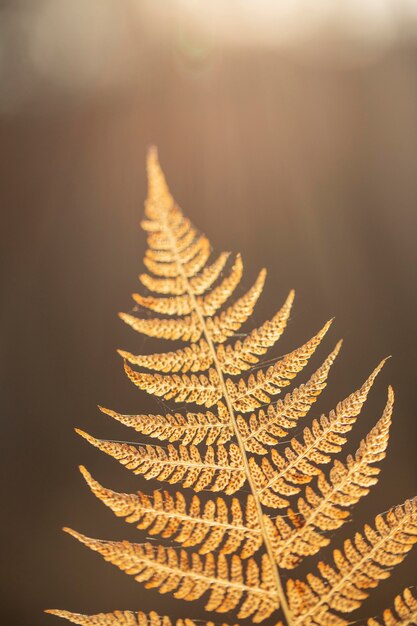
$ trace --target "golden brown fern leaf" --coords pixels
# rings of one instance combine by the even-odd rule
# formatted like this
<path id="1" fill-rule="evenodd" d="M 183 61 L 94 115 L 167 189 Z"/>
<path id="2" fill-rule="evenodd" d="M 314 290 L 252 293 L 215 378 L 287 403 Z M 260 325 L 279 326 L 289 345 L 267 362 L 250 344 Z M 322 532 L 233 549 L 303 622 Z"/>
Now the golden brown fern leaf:
<path id="1" fill-rule="evenodd" d="M 236 375 L 248 369 L 259 362 L 259 357 L 267 352 L 278 340 L 284 331 L 288 321 L 294 297 L 294 291 L 291 291 L 282 307 L 271 320 L 267 321 L 258 329 L 254 329 L 243 341 L 239 340 L 232 346 L 231 344 L 218 346 L 216 353 L 222 371 L 227 374 Z"/>
<path id="2" fill-rule="evenodd" d="M 157 588 L 160 593 L 171 593 L 177 598 L 188 600 L 197 600 L 209 591 L 209 595 L 205 609 L 223 614 L 239 607 L 238 618 L 251 617 L 254 623 L 258 623 L 267 617 L 278 608 L 278 603 L 271 579 L 271 566 L 267 557 L 263 556 L 261 569 L 253 559 L 243 561 L 235 554 L 229 560 L 222 553 L 216 557 L 211 553 L 203 557 L 195 553 L 190 555 L 185 550 L 177 551 L 170 547 L 166 548 L 161 546 L 155 547 L 149 543 L 135 544 L 126 541 L 117 542 L 92 539 L 70 529 L 63 529 L 91 549 L 101 554 L 106 561 L 110 562 L 126 573 L 133 575 L 138 582 L 144 582 L 146 588 Z"/>
<path id="3" fill-rule="evenodd" d="M 182 487 L 192 487 L 197 492 L 205 489 L 215 492 L 223 491 L 227 494 L 232 494 L 239 490 L 246 480 L 241 453 L 238 446 L 233 443 L 227 448 L 222 445 L 208 446 L 203 457 L 195 445 L 185 446 L 181 445 L 177 448 L 170 444 L 166 449 L 159 446 L 138 446 L 120 442 L 97 439 L 76 428 L 76 432 L 94 446 L 120 462 L 135 474 L 142 475 L 148 480 L 155 479 L 173 484 L 182 483 Z"/>
<path id="4" fill-rule="evenodd" d="M 222 279 L 221 282 L 204 296 L 198 296 L 196 301 L 204 316 L 213 316 L 232 295 L 240 282 L 243 274 L 243 265 L 241 255 L 238 254 L 229 275 Z"/>
<path id="5" fill-rule="evenodd" d="M 207 266 L 201 273 L 186 281 L 185 278 L 179 277 L 174 279 L 170 278 L 159 279 L 145 274 L 140 275 L 140 279 L 144 286 L 156 293 L 175 296 L 181 296 L 185 294 L 187 290 L 187 282 L 194 295 L 201 295 L 208 291 L 218 278 L 226 264 L 229 254 L 225 252 L 220 254 L 216 260 L 212 264 Z"/>
<path id="6" fill-rule="evenodd" d="M 174 340 L 190 341 L 195 342 L 199 340 L 202 334 L 203 330 L 201 323 L 197 315 L 193 312 L 188 316 L 177 318 L 150 318 L 142 319 L 126 313 L 119 313 L 119 317 L 127 324 L 135 330 L 150 337 L 160 338 Z"/>
<path id="7" fill-rule="evenodd" d="M 169 372 L 180 372 L 185 373 L 190 371 L 193 372 L 205 371 L 213 364 L 213 358 L 209 346 L 203 338 L 198 343 L 194 343 L 181 349 L 164 353 L 158 353 L 147 355 L 134 355 L 126 351 L 118 350 L 120 355 L 131 364 L 164 373 Z"/>
<path id="8" fill-rule="evenodd" d="M 226 386 L 228 394 L 235 410 L 240 411 L 244 413 L 252 411 L 261 406 L 270 402 L 270 395 L 275 395 L 279 393 L 283 387 L 287 386 L 296 375 L 307 365 L 310 358 L 314 353 L 331 325 L 330 320 L 316 335 L 302 346 L 284 357 L 274 365 L 269 367 L 265 370 L 259 370 L 256 375 L 251 374 L 248 380 L 240 379 L 237 384 L 231 379 L 226 379 Z"/>
<path id="9" fill-rule="evenodd" d="M 358 391 L 353 393 L 337 405 L 336 410 L 330 412 L 328 417 L 323 415 L 320 420 L 314 419 L 311 429 L 305 427 L 302 442 L 294 437 L 289 445 L 281 455 L 276 449 L 272 449 L 270 459 L 264 458 L 259 465 L 256 458 L 251 457 L 249 461 L 251 472 L 259 491 L 261 502 L 267 506 L 275 508 L 282 508 L 289 505 L 287 497 L 299 493 L 300 485 L 310 482 L 315 475 L 321 474 L 320 465 L 330 462 L 333 455 L 339 452 L 348 439 L 344 435 L 351 430 L 366 400 L 370 389 L 384 362 L 382 362 L 373 372 Z"/>
<path id="10" fill-rule="evenodd" d="M 369 595 L 368 590 L 378 585 L 379 581 L 389 577 L 392 567 L 400 563 L 417 540 L 417 498 L 407 501 L 402 505 L 393 508 L 384 516 L 379 514 L 375 520 L 375 528 L 366 525 L 363 533 L 356 533 L 354 541 L 345 540 L 343 550 L 334 550 L 334 565 L 319 562 L 317 575 L 309 574 L 306 581 L 288 580 L 287 591 L 291 610 L 296 619 L 294 623 L 300 625 L 315 623 L 324 624 L 346 625 L 348 621 L 332 612 L 349 613 L 358 608 Z"/>
<path id="11" fill-rule="evenodd" d="M 136 613 L 129 611 L 116 611 L 112 613 L 102 613 L 94 615 L 84 615 L 61 610 L 47 610 L 46 612 L 65 619 L 80 626 L 177 626 L 197 626 L 195 621 L 187 618 L 183 619 L 172 620 L 167 616 L 160 616 L 154 610 L 147 614 L 141 611 Z M 199 626 L 215 626 L 214 622 L 203 622 L 203 624 L 199 621 Z M 220 626 L 227 626 L 225 623 Z"/>
<path id="12" fill-rule="evenodd" d="M 201 336 L 203 332 L 203 326 L 198 316 L 192 311 L 190 315 L 176 318 L 152 318 L 144 319 L 120 312 L 120 318 L 138 332 L 153 337 L 175 340 L 180 340 L 196 342 Z M 251 315 L 255 305 L 262 291 L 265 280 L 266 272 L 262 270 L 252 288 L 226 310 L 214 318 L 208 317 L 206 324 L 210 337 L 214 343 L 222 343 L 236 332 Z"/>
<path id="13" fill-rule="evenodd" d="M 162 397 L 166 400 L 173 399 L 177 402 L 192 402 L 209 408 L 218 402 L 222 398 L 223 394 L 221 382 L 218 373 L 214 368 L 210 368 L 207 376 L 202 374 L 189 376 L 185 374 L 181 375 L 167 375 L 143 373 L 135 372 L 126 362 L 124 368 L 128 377 L 134 385 L 150 394 Z"/>
<path id="14" fill-rule="evenodd" d="M 243 275 L 243 261 L 238 253 L 230 263 L 228 251 L 213 257 L 210 241 L 185 217 L 169 191 L 154 149 L 148 155 L 149 190 L 142 225 L 147 234 L 146 271 L 138 277 L 149 293 L 134 293 L 135 309 L 119 316 L 133 329 L 152 338 L 181 341 L 185 344 L 142 355 L 120 350 L 126 374 L 137 388 L 165 400 L 192 405 L 178 413 L 168 409 L 165 415 L 126 415 L 107 409 L 100 410 L 142 435 L 163 441 L 164 445 L 103 440 L 78 431 L 87 441 L 145 479 L 163 481 L 176 485 L 177 492 L 154 490 L 152 494 L 116 492 L 101 485 L 82 467 L 82 472 L 93 493 L 116 515 L 159 541 L 177 543 L 176 548 L 159 544 L 100 541 L 69 531 L 75 537 L 145 585 L 187 600 L 198 600 L 207 594 L 206 610 L 261 622 L 272 615 L 277 626 L 346 626 L 344 614 L 351 613 L 417 540 L 417 500 L 411 500 L 376 518 L 375 528 L 369 527 L 334 553 L 334 564 L 319 563 L 318 574 L 309 573 L 305 580 L 289 578 L 284 588 L 280 569 L 292 569 L 330 543 L 329 536 L 349 519 L 351 507 L 369 492 L 379 474 L 378 462 L 386 455 L 394 396 L 390 388 L 384 414 L 344 464 L 334 456 L 341 451 L 383 363 L 377 367 L 360 389 L 338 404 L 336 409 L 305 425 L 301 433 L 286 441 L 290 431 L 298 426 L 326 386 L 329 373 L 342 345 L 340 341 L 307 381 L 271 402 L 308 364 L 328 331 L 331 321 L 303 345 L 280 358 L 260 361 L 279 339 L 287 326 L 294 298 L 293 290 L 273 318 L 244 334 L 264 286 L 266 271 L 262 269 L 250 289 L 236 291 Z M 66 612 L 54 613 L 86 626 L 172 626 L 169 618 L 128 612 L 83 616 Z M 384 626 L 409 625 L 416 612 L 409 591 L 395 601 L 396 613 L 384 613 Z M 186 489 L 219 493 L 216 498 L 182 492 Z M 191 620 L 178 621 L 175 626 L 195 626 Z M 383 626 L 371 619 L 367 626 Z M 322 469 L 331 463 L 327 475 Z"/>
<path id="15" fill-rule="evenodd" d="M 196 445 L 204 441 L 208 445 L 215 443 L 222 444 L 227 443 L 231 438 L 233 434 L 227 409 L 223 403 L 219 402 L 214 413 L 210 411 L 203 413 L 188 413 L 184 415 L 179 413 L 160 415 L 124 415 L 103 407 L 99 407 L 102 412 L 140 433 L 163 441 L 167 440 L 171 442 L 180 440 L 184 446 L 192 443 Z"/>
<path id="16" fill-rule="evenodd" d="M 377 483 L 380 470 L 373 465 L 382 460 L 385 456 L 388 443 L 394 397 L 391 387 L 388 392 L 388 400 L 382 416 L 360 445 L 354 456 L 348 455 L 345 465 L 336 459 L 330 471 L 330 477 L 328 481 L 323 473 L 319 473 L 316 491 L 307 485 L 304 497 L 299 498 L 297 511 L 289 509 L 286 516 L 279 516 L 273 521 L 265 515 L 265 523 L 274 545 L 276 561 L 280 568 L 292 569 L 297 566 L 303 557 L 313 555 L 331 542 L 325 534 L 340 527 L 349 519 L 349 508 L 369 493 L 371 487 Z"/>
<path id="17" fill-rule="evenodd" d="M 104 487 L 94 480 L 84 467 L 79 468 L 93 493 L 119 517 L 124 517 L 127 522 L 135 524 L 141 530 L 146 529 L 150 536 L 161 535 L 164 539 L 172 538 L 184 547 L 199 547 L 199 554 L 206 554 L 218 549 L 225 554 L 232 554 L 240 550 L 239 556 L 245 559 L 253 555 L 262 546 L 262 536 L 258 526 L 255 502 L 252 496 L 248 495 L 244 509 L 237 497 L 228 502 L 221 498 L 203 503 L 195 494 L 189 504 L 181 492 L 176 492 L 174 497 L 166 491 L 155 490 L 151 497 L 141 492 L 134 494 L 119 493 Z"/>
<path id="18" fill-rule="evenodd" d="M 318 370 L 317 369 L 307 382 L 286 395 L 283 400 L 278 400 L 275 405 L 270 404 L 265 412 L 262 408 L 257 414 L 253 413 L 248 420 L 240 415 L 236 417 L 237 424 L 247 451 L 263 455 L 268 452 L 268 447 L 276 445 L 280 440 L 288 435 L 288 431 L 296 426 L 299 419 L 305 416 L 326 386 L 330 369 L 340 350 L 342 342 L 340 341 Z"/>
<path id="19" fill-rule="evenodd" d="M 417 624 L 417 599 L 410 589 L 405 589 L 402 594 L 397 596 L 394 601 L 394 609 L 386 609 L 380 619 L 371 618 L 367 621 L 368 626 L 411 626 Z"/>

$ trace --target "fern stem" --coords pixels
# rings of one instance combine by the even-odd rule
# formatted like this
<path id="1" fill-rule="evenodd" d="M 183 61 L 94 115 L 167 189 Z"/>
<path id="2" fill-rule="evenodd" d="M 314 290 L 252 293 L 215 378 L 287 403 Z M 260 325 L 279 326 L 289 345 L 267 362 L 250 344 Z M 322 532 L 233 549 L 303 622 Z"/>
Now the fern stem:
<path id="1" fill-rule="evenodd" d="M 206 340 L 212 356 L 214 365 L 222 387 L 224 397 L 230 418 L 230 422 L 238 445 L 241 453 L 245 473 L 255 504 L 257 512 L 260 530 L 262 534 L 264 546 L 270 561 L 277 592 L 280 607 L 285 617 L 288 626 L 292 626 L 293 621 L 291 612 L 289 608 L 278 566 L 276 563 L 273 548 L 264 521 L 264 515 L 257 489 L 251 474 L 244 442 L 237 425 L 233 405 L 228 393 L 223 374 L 212 339 L 209 333 L 205 322 L 205 318 L 198 304 L 198 302 L 192 290 L 187 276 L 183 268 L 178 252 L 175 238 L 167 221 L 163 219 L 163 227 L 167 236 L 171 242 L 173 252 L 179 273 L 183 279 L 187 289 L 187 293 L 192 302 L 194 310 L 198 317 Z"/>

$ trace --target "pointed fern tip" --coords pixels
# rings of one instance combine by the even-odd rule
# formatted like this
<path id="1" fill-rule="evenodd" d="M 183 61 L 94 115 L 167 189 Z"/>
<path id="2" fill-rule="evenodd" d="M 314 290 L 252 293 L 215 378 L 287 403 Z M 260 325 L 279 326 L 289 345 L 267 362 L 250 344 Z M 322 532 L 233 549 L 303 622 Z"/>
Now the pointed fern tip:
<path id="1" fill-rule="evenodd" d="M 88 539 L 89 538 L 76 531 L 68 527 L 64 527 L 62 528 L 63 532 L 64 532 L 68 534 L 82 543 L 85 543 Z"/>
<path id="2" fill-rule="evenodd" d="M 78 466 L 80 472 L 85 479 L 87 480 L 92 478 L 91 475 L 88 471 L 85 466 L 81 465 Z"/>
<path id="3" fill-rule="evenodd" d="M 382 369 L 387 361 L 390 357 L 385 357 L 387 358 L 382 359 L 375 368 L 371 375 L 371 377 L 376 378 L 376 377 Z"/>
<path id="4" fill-rule="evenodd" d="M 331 326 L 335 318 L 333 317 L 334 318 L 329 319 L 324 325 L 318 332 L 316 336 L 316 338 L 320 338 L 321 339 L 324 337 Z"/>
<path id="5" fill-rule="evenodd" d="M 76 433 L 77 434 L 88 441 L 90 443 L 94 445 L 95 445 L 97 441 L 94 437 L 90 435 L 86 432 L 81 429 L 77 428 L 74 429 Z"/>
<path id="6" fill-rule="evenodd" d="M 70 619 L 72 615 L 74 617 L 74 613 L 69 612 L 69 611 L 57 609 L 44 609 L 44 613 L 50 614 L 53 615 L 67 619 Z"/>

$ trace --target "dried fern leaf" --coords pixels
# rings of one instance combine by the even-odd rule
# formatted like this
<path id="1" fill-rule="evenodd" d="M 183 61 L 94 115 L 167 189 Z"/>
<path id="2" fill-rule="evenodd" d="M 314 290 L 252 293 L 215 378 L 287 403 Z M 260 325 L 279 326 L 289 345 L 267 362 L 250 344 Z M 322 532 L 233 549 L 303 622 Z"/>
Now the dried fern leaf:
<path id="1" fill-rule="evenodd" d="M 222 343 L 237 332 L 252 314 L 257 301 L 261 295 L 266 276 L 266 270 L 261 270 L 254 284 L 249 291 L 219 315 L 213 318 L 207 318 L 206 323 L 206 327 L 211 339 L 215 343 Z"/>
<path id="2" fill-rule="evenodd" d="M 243 561 L 236 555 L 232 555 L 230 562 L 222 553 L 216 557 L 211 553 L 203 557 L 195 553 L 190 556 L 183 550 L 177 551 L 170 547 L 154 546 L 149 543 L 135 544 L 126 541 L 120 542 L 104 541 L 89 538 L 70 529 L 63 529 L 91 549 L 101 554 L 105 560 L 110 562 L 126 573 L 135 576 L 135 580 L 145 583 L 145 588 L 157 588 L 160 593 L 171 593 L 177 598 L 191 601 L 201 598 L 206 592 L 210 593 L 205 609 L 223 614 L 240 606 L 238 613 L 239 618 L 252 617 L 253 623 L 259 623 L 279 607 L 270 580 L 270 562 L 263 556 L 261 570 L 253 559 Z"/>
<path id="3" fill-rule="evenodd" d="M 187 315 L 191 313 L 193 309 L 193 302 L 188 294 L 184 295 L 163 297 L 145 296 L 135 293 L 131 296 L 138 305 L 157 313 L 160 313 L 166 315 Z"/>
<path id="4" fill-rule="evenodd" d="M 218 278 L 223 270 L 229 256 L 229 252 L 223 252 L 218 257 L 211 265 L 205 267 L 200 274 L 192 277 L 189 281 L 192 291 L 196 295 L 201 295 L 208 291 Z M 187 284 L 184 277 L 180 276 L 175 278 L 156 278 L 147 274 L 141 274 L 139 278 L 143 285 L 149 290 L 159 294 L 174 296 L 181 296 L 187 293 Z"/>
<path id="5" fill-rule="evenodd" d="M 264 458 L 259 465 L 256 458 L 250 457 L 249 462 L 252 475 L 259 491 L 261 502 L 267 506 L 275 508 L 282 508 L 289 505 L 287 497 L 300 492 L 300 485 L 310 482 L 315 475 L 322 474 L 319 466 L 330 462 L 334 454 L 339 453 L 347 440 L 345 436 L 352 428 L 367 398 L 369 392 L 377 375 L 383 366 L 384 360 L 372 373 L 359 390 L 351 394 L 344 400 L 337 405 L 336 410 L 330 412 L 328 417 L 324 415 L 319 420 L 315 419 L 311 428 L 304 428 L 302 442 L 293 437 L 289 446 L 285 448 L 284 453 L 280 454 L 276 449 L 272 449 L 270 458 Z"/>
<path id="6" fill-rule="evenodd" d="M 156 318 L 146 319 L 138 318 L 129 314 L 119 313 L 120 318 L 137 331 L 149 336 L 175 340 L 179 339 L 196 342 L 202 334 L 201 324 L 197 316 L 193 313 L 187 317 L 171 319 L 162 319 Z M 215 343 L 223 342 L 237 331 L 250 316 L 261 293 L 265 278 L 265 271 L 261 271 L 254 285 L 248 292 L 217 317 L 207 319 L 207 327 L 212 339 Z M 152 369 L 157 369 L 161 371 L 177 371 L 185 366 L 184 371 L 191 369 L 195 371 L 207 369 L 212 363 L 212 357 L 209 353 L 207 343 L 203 340 L 197 348 L 188 347 L 184 350 L 161 355 L 141 356 L 135 357 L 129 353 L 121 352 L 130 362 Z M 196 366 L 195 355 L 200 358 L 204 349 L 203 367 Z M 211 304 L 202 306 L 213 308 L 214 303 L 219 304 L 219 295 L 211 299 Z M 189 365 L 190 356 L 194 357 Z"/>
<path id="7" fill-rule="evenodd" d="M 283 306 L 271 320 L 265 322 L 260 328 L 252 330 L 250 334 L 242 341 L 238 339 L 233 346 L 229 344 L 224 346 L 222 344 L 217 347 L 217 357 L 223 372 L 227 374 L 236 375 L 248 369 L 260 361 L 258 357 L 267 352 L 279 339 L 284 331 L 288 321 L 294 297 L 294 291 L 291 291 L 288 296 Z"/>
<path id="8" fill-rule="evenodd" d="M 260 370 L 256 375 L 252 374 L 247 381 L 240 379 L 237 384 L 230 379 L 226 380 L 227 391 L 235 410 L 245 413 L 258 408 L 263 404 L 269 403 L 271 399 L 270 396 L 278 394 L 283 387 L 287 386 L 296 375 L 307 365 L 310 358 L 318 347 L 331 324 L 331 319 L 316 335 L 302 346 L 287 355 L 275 364 L 269 367 L 266 371 Z"/>
<path id="9" fill-rule="evenodd" d="M 170 245 L 168 249 L 156 249 L 152 246 L 145 252 L 145 263 L 148 267 L 148 261 L 154 262 L 171 264 L 179 260 L 183 264 L 187 263 L 203 251 L 210 249 L 210 244 L 206 236 L 197 234 L 195 230 L 188 220 L 188 224 L 181 212 L 175 206 L 173 213 L 175 217 L 176 223 L 186 227 L 186 233 L 182 238 L 182 243 L 178 245 L 177 255 L 176 255 Z M 141 224 L 145 231 L 158 233 L 163 236 L 163 232 L 159 223 L 144 220 Z"/>
<path id="10" fill-rule="evenodd" d="M 328 624 L 347 625 L 347 620 L 338 617 L 333 611 L 348 613 L 360 607 L 362 603 L 369 595 L 368 590 L 378 585 L 379 581 L 389 577 L 392 567 L 400 563 L 417 540 L 417 498 L 407 501 L 402 505 L 393 508 L 384 516 L 379 514 L 375 520 L 375 529 L 366 524 L 363 535 L 357 532 L 353 541 L 346 539 L 343 550 L 334 550 L 334 566 L 322 562 L 318 564 L 319 575 L 308 574 L 306 582 L 298 580 L 288 580 L 287 593 L 292 613 L 296 618 L 295 625 L 318 624 Z"/>
<path id="11" fill-rule="evenodd" d="M 207 237 L 201 236 L 197 241 L 187 248 L 180 257 L 183 273 L 189 278 L 196 275 L 205 265 L 211 253 L 211 247 Z M 180 272 L 179 265 L 176 259 L 168 262 L 154 259 L 150 255 L 146 255 L 144 259 L 144 263 L 148 270 L 157 276 L 167 278 L 181 276 Z"/>
<path id="12" fill-rule="evenodd" d="M 222 252 L 214 263 L 208 266 L 198 275 L 189 280 L 190 291 L 197 296 L 206 293 L 212 286 L 219 277 L 223 270 L 230 253 L 226 252 Z"/>
<path id="13" fill-rule="evenodd" d="M 186 347 L 178 350 L 164 353 L 157 353 L 149 355 L 134 355 L 126 351 L 118 350 L 119 355 L 131 364 L 164 373 L 189 372 L 200 372 L 209 369 L 213 363 L 213 359 L 211 351 L 206 341 L 202 339 L 197 343 L 193 343 Z"/>
<path id="14" fill-rule="evenodd" d="M 168 443 L 163 447 L 97 439 L 79 430 L 81 436 L 136 474 L 193 489 L 222 493 L 216 498 L 155 490 L 152 495 L 120 493 L 101 486 L 84 468 L 80 468 L 93 493 L 116 514 L 157 539 L 175 541 L 180 547 L 100 541 L 69 531 L 75 537 L 148 587 L 191 601 L 207 594 L 206 610 L 223 613 L 237 610 L 237 617 L 259 623 L 281 608 L 287 626 L 348 626 L 343 614 L 357 609 L 368 594 L 417 541 L 417 500 L 411 500 L 376 518 L 375 528 L 368 526 L 334 553 L 334 564 L 319 563 L 317 574 L 308 574 L 305 580 L 289 579 L 284 589 L 280 568 L 292 569 L 305 557 L 313 555 L 329 543 L 329 532 L 338 529 L 349 518 L 349 508 L 368 493 L 380 473 L 377 464 L 386 454 L 394 395 L 390 388 L 383 415 L 346 463 L 335 460 L 358 416 L 382 363 L 360 389 L 289 441 L 281 441 L 304 418 L 327 383 L 329 373 L 340 349 L 340 342 L 308 380 L 272 404 L 271 398 L 282 391 L 307 365 L 330 326 L 331 321 L 301 347 L 258 368 L 261 357 L 279 340 L 288 322 L 294 297 L 291 290 L 283 306 L 273 317 L 241 339 L 231 339 L 251 317 L 263 289 L 266 272 L 262 269 L 252 287 L 240 297 L 232 299 L 244 271 L 240 254 L 223 276 L 230 254 L 225 252 L 214 258 L 208 237 L 199 233 L 172 198 L 154 150 L 148 156 L 149 189 L 142 226 L 147 233 L 146 272 L 138 277 L 150 293 L 132 294 L 136 305 L 132 312 L 119 314 L 123 321 L 142 334 L 159 339 L 183 341 L 185 345 L 161 352 L 137 355 L 121 350 L 126 374 L 138 388 L 166 400 L 197 404 L 212 410 L 161 415 L 125 415 L 102 408 L 105 413 L 138 432 Z M 124 612 L 86 616 L 54 610 L 55 614 L 87 626 L 172 626 L 170 619 L 151 614 Z M 367 626 L 392 626 L 412 624 L 416 610 L 414 599 L 408 590 L 395 600 L 395 613 L 386 610 L 381 624 L 372 618 Z M 263 507 L 286 508 L 282 515 L 271 517 Z M 250 492 L 243 497 L 226 498 L 245 487 Z M 191 620 L 178 620 L 175 626 L 196 626 Z M 297 504 L 289 506 L 289 498 L 299 494 Z M 333 460 L 327 477 L 321 469 Z"/>
<path id="15" fill-rule="evenodd" d="M 125 372 L 134 385 L 150 394 L 165 398 L 166 400 L 173 399 L 177 402 L 192 402 L 209 408 L 218 402 L 223 397 L 223 389 L 217 372 L 214 368 L 210 368 L 207 376 L 203 374 L 189 376 L 185 374 L 179 375 L 167 375 L 144 373 L 140 373 L 131 369 L 129 365 L 125 363 L 124 368 Z"/>
<path id="16" fill-rule="evenodd" d="M 150 536 L 161 535 L 164 539 L 172 538 L 184 547 L 198 547 L 199 554 L 206 554 L 218 549 L 225 554 L 232 554 L 239 551 L 239 556 L 245 559 L 253 555 L 262 546 L 262 536 L 257 523 L 256 507 L 252 496 L 248 496 L 244 511 L 238 499 L 233 498 L 229 504 L 222 497 L 202 503 L 196 494 L 188 504 L 181 492 L 176 492 L 174 497 L 165 491 L 155 490 L 151 497 L 141 492 L 133 494 L 120 493 L 104 487 L 94 480 L 84 467 L 79 468 L 94 495 L 113 511 L 116 516 L 125 518 L 127 522 L 135 524 L 141 530 L 146 529 Z"/>
<path id="17" fill-rule="evenodd" d="M 116 611 L 112 613 L 102 613 L 94 615 L 84 615 L 61 610 L 47 610 L 46 612 L 65 619 L 80 626 L 177 626 L 197 626 L 196 622 L 188 618 L 184 619 L 171 620 L 168 616 L 159 616 L 156 612 L 152 611 L 147 614 L 141 611 L 137 612 L 125 611 Z M 202 622 L 198 620 L 198 626 L 215 626 L 214 622 Z M 220 626 L 227 626 L 225 623 Z"/>
<path id="18" fill-rule="evenodd" d="M 136 331 L 151 337 L 173 340 L 179 340 L 196 342 L 201 337 L 202 331 L 202 327 L 198 317 L 194 312 L 190 315 L 182 318 L 139 318 L 130 314 L 124 313 L 119 313 L 120 319 L 130 326 Z"/>
<path id="19" fill-rule="evenodd" d="M 197 296 L 197 303 L 204 316 L 212 316 L 227 300 L 233 293 L 241 279 L 243 271 L 243 266 L 241 256 L 239 253 L 229 275 L 222 279 L 219 285 L 215 287 L 205 295 L 201 295 Z M 161 297 L 143 296 L 135 292 L 132 297 L 137 304 L 152 311 L 166 315 L 188 315 L 194 310 L 194 303 L 192 299 L 188 294 L 163 298 Z M 147 255 L 152 252 L 156 251 L 148 251 Z M 222 263 L 225 257 L 221 257 Z"/>
<path id="20" fill-rule="evenodd" d="M 155 278 L 147 274 L 140 274 L 139 279 L 144 286 L 150 291 L 160 294 L 175 296 L 181 296 L 186 294 L 187 288 L 186 281 L 182 276 L 175 278 Z M 225 258 L 224 262 L 226 262 Z"/>
<path id="21" fill-rule="evenodd" d="M 201 310 L 204 316 L 213 316 L 231 296 L 234 292 L 242 277 L 243 271 L 243 265 L 241 256 L 239 253 L 231 270 L 230 274 L 223 279 L 218 286 L 214 287 L 206 296 L 198 296 L 197 303 Z"/>
<path id="22" fill-rule="evenodd" d="M 371 487 L 377 483 L 380 470 L 374 464 L 385 458 L 389 437 L 394 398 L 393 390 L 389 388 L 387 401 L 383 414 L 377 423 L 363 440 L 354 456 L 348 455 L 345 465 L 336 459 L 330 471 L 330 480 L 328 481 L 323 473 L 319 473 L 316 491 L 308 486 L 303 497 L 299 498 L 296 512 L 289 508 L 286 517 L 277 517 L 275 522 L 265 516 L 265 523 L 274 545 L 276 561 L 281 568 L 292 569 L 297 566 L 303 557 L 313 555 L 331 542 L 325 534 L 340 527 L 348 520 L 349 514 L 348 509 L 369 493 Z"/>
<path id="23" fill-rule="evenodd" d="M 142 475 L 148 480 L 155 479 L 175 484 L 181 482 L 183 487 L 192 487 L 196 492 L 206 489 L 213 491 L 223 491 L 227 494 L 232 494 L 242 487 L 246 480 L 241 454 L 237 445 L 233 443 L 226 447 L 222 445 L 208 446 L 203 458 L 195 445 L 187 446 L 180 445 L 177 449 L 170 443 L 166 449 L 159 446 L 136 446 L 129 444 L 97 439 L 76 428 L 76 432 L 94 446 L 120 462 L 135 474 Z"/>
<path id="24" fill-rule="evenodd" d="M 405 589 L 401 595 L 396 596 L 394 603 L 394 609 L 386 609 L 380 619 L 371 618 L 367 621 L 368 626 L 409 626 L 417 624 L 417 598 L 412 593 L 410 589 Z"/>
<path id="25" fill-rule="evenodd" d="M 280 439 L 287 436 L 289 430 L 295 427 L 300 419 L 306 415 L 315 401 L 326 386 L 329 372 L 340 350 L 342 343 L 341 340 L 321 366 L 306 383 L 288 393 L 283 400 L 279 400 L 275 405 L 269 404 L 266 412 L 262 409 L 250 416 L 249 420 L 239 415 L 235 417 L 247 451 L 263 455 L 268 452 L 268 447 L 276 445 Z"/>
<path id="26" fill-rule="evenodd" d="M 214 443 L 223 444 L 229 441 L 232 435 L 228 411 L 222 402 L 218 402 L 215 413 L 209 411 L 202 413 L 188 413 L 184 415 L 179 413 L 160 415 L 145 414 L 133 415 L 124 415 L 103 407 L 99 407 L 102 412 L 112 417 L 124 425 L 132 428 L 136 431 L 148 436 L 156 438 L 162 441 L 166 440 L 172 442 L 181 440 L 182 445 L 205 443 L 209 445 Z"/>
<path id="27" fill-rule="evenodd" d="M 223 270 L 229 256 L 229 252 L 223 252 L 218 257 L 211 265 L 205 267 L 201 273 L 191 278 L 189 282 L 192 292 L 196 295 L 201 295 L 208 291 L 218 278 Z M 139 278 L 143 285 L 151 291 L 160 294 L 175 296 L 180 296 L 186 294 L 187 290 L 187 284 L 185 278 L 181 276 L 174 278 L 156 278 L 146 274 L 141 274 Z"/>

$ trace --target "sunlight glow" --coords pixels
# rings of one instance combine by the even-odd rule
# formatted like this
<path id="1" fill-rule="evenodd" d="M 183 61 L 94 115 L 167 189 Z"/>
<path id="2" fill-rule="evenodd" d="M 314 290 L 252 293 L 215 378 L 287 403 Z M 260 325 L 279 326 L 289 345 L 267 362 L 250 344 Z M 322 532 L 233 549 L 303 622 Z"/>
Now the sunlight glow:
<path id="1" fill-rule="evenodd" d="M 142 81 L 142 68 L 147 67 L 150 74 L 159 61 L 161 52 L 179 52 L 191 64 L 209 67 L 210 52 L 232 47 L 278 48 L 306 63 L 362 65 L 372 62 L 389 46 L 400 40 L 415 39 L 417 35 L 417 0 L 209 0 L 165 0 L 161 3 L 153 0 L 130 0 L 120 3 L 109 0 L 40 0 L 35 3 L 31 0 L 23 0 L 0 10 L 0 110 L 9 109 L 40 91 L 47 97 L 49 90 L 57 90 L 65 94 L 90 93 L 103 88 L 114 88 Z"/>

